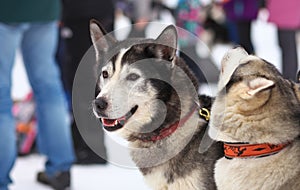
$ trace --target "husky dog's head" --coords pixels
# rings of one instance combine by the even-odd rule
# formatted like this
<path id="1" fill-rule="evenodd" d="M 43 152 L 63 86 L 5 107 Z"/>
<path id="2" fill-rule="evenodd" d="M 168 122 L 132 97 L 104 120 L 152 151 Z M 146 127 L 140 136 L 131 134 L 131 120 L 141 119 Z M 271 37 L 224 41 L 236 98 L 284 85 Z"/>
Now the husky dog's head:
<path id="1" fill-rule="evenodd" d="M 277 144 L 292 140 L 300 135 L 300 125 L 299 86 L 295 83 L 285 79 L 273 65 L 258 57 L 252 55 L 248 55 L 243 48 L 239 47 L 229 51 L 224 57 L 222 61 L 222 69 L 220 75 L 219 86 L 219 92 L 213 105 L 212 110 L 212 114 L 210 126 L 210 135 L 215 139 L 227 142 L 271 143 Z"/>
<path id="2" fill-rule="evenodd" d="M 176 57 L 177 34 L 175 26 L 167 26 L 156 39 L 137 39 L 121 41 L 116 41 L 113 37 L 106 33 L 96 21 L 92 20 L 90 24 L 91 37 L 96 51 L 97 60 L 102 66 L 98 82 L 96 97 L 93 103 L 93 110 L 96 117 L 100 118 L 105 129 L 109 131 L 119 131 L 125 138 L 133 140 L 140 138 L 149 138 L 151 135 L 159 133 L 163 127 L 174 123 L 174 119 L 179 119 L 180 112 L 190 109 L 191 104 L 187 104 L 185 109 L 180 106 L 179 96 L 173 86 L 183 78 L 180 75 L 186 74 L 187 69 L 181 65 L 178 57 Z M 192 81 L 192 87 L 184 86 L 187 90 L 190 88 L 197 89 L 197 84 L 194 76 L 190 73 L 188 73 L 190 81 Z M 185 72 L 181 73 L 176 71 L 176 66 L 182 68 Z M 185 96 L 189 96 L 188 92 Z"/>

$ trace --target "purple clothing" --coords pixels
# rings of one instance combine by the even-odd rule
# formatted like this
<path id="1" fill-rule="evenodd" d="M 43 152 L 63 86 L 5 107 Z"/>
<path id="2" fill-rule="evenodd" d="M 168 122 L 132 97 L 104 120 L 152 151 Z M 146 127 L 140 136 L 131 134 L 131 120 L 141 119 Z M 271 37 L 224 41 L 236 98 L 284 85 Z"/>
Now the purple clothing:
<path id="1" fill-rule="evenodd" d="M 300 28 L 300 0 L 268 0 L 267 3 L 267 7 L 269 11 L 270 15 L 269 16 L 269 21 L 277 25 L 278 28 L 285 29 L 296 29 Z"/>
<path id="2" fill-rule="evenodd" d="M 258 0 L 230 0 L 229 2 L 225 3 L 224 3 L 223 7 L 226 13 L 227 18 L 231 21 L 247 21 L 256 19 L 258 14 Z"/>

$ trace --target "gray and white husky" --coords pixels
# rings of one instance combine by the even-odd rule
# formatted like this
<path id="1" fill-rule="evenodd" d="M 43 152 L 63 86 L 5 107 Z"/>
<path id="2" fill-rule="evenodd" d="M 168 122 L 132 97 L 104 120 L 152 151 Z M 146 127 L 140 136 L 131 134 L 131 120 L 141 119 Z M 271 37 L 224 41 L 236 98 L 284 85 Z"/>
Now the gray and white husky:
<path id="1" fill-rule="evenodd" d="M 131 157 L 144 176 L 147 183 L 152 189 L 161 190 L 197 190 L 216 189 L 213 174 L 214 162 L 223 155 L 221 144 L 215 143 L 204 153 L 198 153 L 199 146 L 207 126 L 207 121 L 199 116 L 198 111 L 199 105 L 210 109 L 211 99 L 205 96 L 200 96 L 199 101 L 197 93 L 198 84 L 194 75 L 180 58 L 176 56 L 177 32 L 175 26 L 169 26 L 155 39 L 126 40 L 121 42 L 117 41 L 103 30 L 97 21 L 92 20 L 90 24 L 91 37 L 96 51 L 97 61 L 103 65 L 97 88 L 96 97 L 93 103 L 93 110 L 96 117 L 100 118 L 104 127 L 108 131 L 115 132 L 127 139 L 131 148 Z"/>
<path id="2" fill-rule="evenodd" d="M 299 85 L 292 81 L 286 80 L 273 65 L 262 59 L 256 56 L 248 55 L 244 49 L 239 47 L 231 50 L 226 53 L 222 61 L 222 70 L 220 76 L 219 87 L 219 91 L 212 107 L 212 113 L 209 133 L 215 139 L 224 142 L 224 148 L 225 156 L 217 161 L 215 169 L 215 178 L 218 189 L 223 190 L 299 190 L 300 188 L 300 117 L 300 90 Z"/>

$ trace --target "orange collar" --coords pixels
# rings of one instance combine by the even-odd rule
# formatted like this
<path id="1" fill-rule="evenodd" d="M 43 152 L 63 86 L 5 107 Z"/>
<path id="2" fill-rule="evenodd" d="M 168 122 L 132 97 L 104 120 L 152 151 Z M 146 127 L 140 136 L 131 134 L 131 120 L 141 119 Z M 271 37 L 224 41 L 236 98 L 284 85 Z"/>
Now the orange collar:
<path id="1" fill-rule="evenodd" d="M 276 144 L 278 145 L 265 143 L 261 144 L 256 144 L 236 143 L 224 143 L 224 151 L 225 157 L 229 159 L 236 158 L 256 158 L 268 156 L 275 154 L 279 152 L 286 147 L 292 143 L 290 142 L 286 142 L 288 143 Z"/>

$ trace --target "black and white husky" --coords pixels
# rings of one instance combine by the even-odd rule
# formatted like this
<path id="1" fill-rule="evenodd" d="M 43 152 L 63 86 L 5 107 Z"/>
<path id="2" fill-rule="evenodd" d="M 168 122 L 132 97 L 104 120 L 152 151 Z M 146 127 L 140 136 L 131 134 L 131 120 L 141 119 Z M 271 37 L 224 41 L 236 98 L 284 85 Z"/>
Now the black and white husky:
<path id="1" fill-rule="evenodd" d="M 132 159 L 139 168 L 151 188 L 157 190 L 195 190 L 216 189 L 213 174 L 214 162 L 222 156 L 222 149 L 220 144 L 215 143 L 204 153 L 199 153 L 199 146 L 207 126 L 207 121 L 199 117 L 198 108 L 204 106 L 210 109 L 211 103 L 210 98 L 203 96 L 198 99 L 197 90 L 198 86 L 196 78 L 181 59 L 176 56 L 177 32 L 175 26 L 169 26 L 155 39 L 126 40 L 121 42 L 116 41 L 112 36 L 108 35 L 94 19 L 90 24 L 91 37 L 96 51 L 97 60 L 102 66 L 95 99 L 93 103 L 93 110 L 96 117 L 100 118 L 104 127 L 107 131 L 116 132 L 129 141 Z"/>

